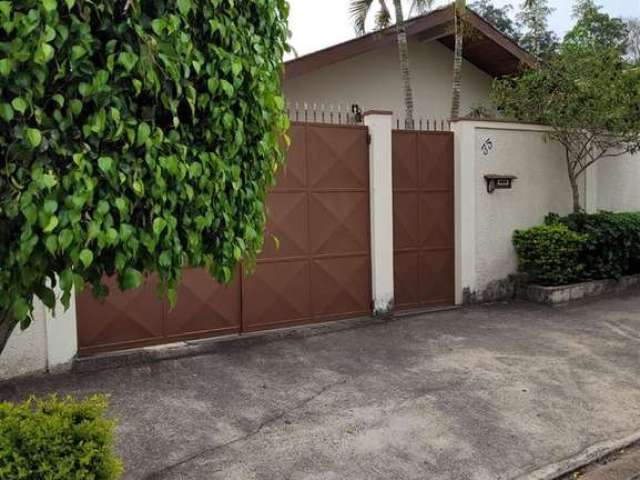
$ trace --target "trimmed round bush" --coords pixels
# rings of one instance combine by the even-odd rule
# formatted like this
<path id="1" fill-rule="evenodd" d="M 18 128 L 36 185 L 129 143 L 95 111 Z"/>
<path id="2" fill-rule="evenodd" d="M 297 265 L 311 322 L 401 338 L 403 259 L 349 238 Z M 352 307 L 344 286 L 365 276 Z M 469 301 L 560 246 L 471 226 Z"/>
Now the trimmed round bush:
<path id="1" fill-rule="evenodd" d="M 519 269 L 528 275 L 530 282 L 545 285 L 561 285 L 568 284 L 582 278 L 585 268 L 582 258 L 583 252 L 589 240 L 588 236 L 574 232 L 565 225 L 557 224 L 537 226 L 526 230 L 515 231 L 513 241 L 519 261 Z"/>
<path id="2" fill-rule="evenodd" d="M 116 480 L 122 476 L 122 464 L 113 452 L 113 438 L 114 422 L 106 419 L 104 415 L 107 408 L 107 402 L 104 397 L 96 396 L 80 402 L 67 398 L 62 400 L 54 397 L 43 400 L 30 399 L 20 404 L 0 403 L 0 479 L 23 480 L 44 479 L 53 480 Z"/>
<path id="3" fill-rule="evenodd" d="M 0 8 L 0 206 L 0 312 L 28 326 L 34 293 L 49 307 L 56 303 L 52 287 L 58 280 L 67 304 L 73 284 L 80 289 L 88 281 L 99 296 L 107 293 L 101 282 L 105 275 L 117 275 L 121 289 L 138 288 L 148 272 L 156 272 L 173 303 L 183 266 L 204 267 L 219 281 L 228 282 L 240 259 L 251 265 L 263 244 L 266 192 L 284 159 L 280 144 L 288 126 L 280 84 L 283 56 L 287 48 L 287 2 L 283 0 L 91 0 L 2 0 Z"/>

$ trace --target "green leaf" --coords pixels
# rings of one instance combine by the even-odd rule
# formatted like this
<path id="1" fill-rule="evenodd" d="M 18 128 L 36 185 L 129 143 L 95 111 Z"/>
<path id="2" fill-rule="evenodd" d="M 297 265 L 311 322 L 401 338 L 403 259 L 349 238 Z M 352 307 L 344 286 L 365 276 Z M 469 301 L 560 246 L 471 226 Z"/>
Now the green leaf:
<path id="1" fill-rule="evenodd" d="M 75 4 L 76 2 L 76 0 L 65 0 L 65 2 L 67 6 L 68 9 L 71 10 Z"/>
<path id="2" fill-rule="evenodd" d="M 28 318 L 30 311 L 30 304 L 22 297 L 18 297 L 15 301 L 13 305 L 13 312 L 15 319 L 19 322 L 24 322 Z"/>
<path id="3" fill-rule="evenodd" d="M 6 77 L 7 75 L 8 77 L 11 72 L 13 67 L 13 63 L 12 60 L 7 58 L 4 58 L 0 60 L 0 75 Z"/>
<path id="4" fill-rule="evenodd" d="M 71 230 L 67 229 L 63 229 L 60 233 L 58 237 L 58 243 L 61 250 L 63 253 L 71 245 L 74 239 L 74 236 Z"/>
<path id="5" fill-rule="evenodd" d="M 70 108 L 72 112 L 75 116 L 78 116 L 81 112 L 83 108 L 83 104 L 80 100 L 74 99 L 70 101 Z"/>
<path id="6" fill-rule="evenodd" d="M 118 58 L 118 63 L 124 66 L 127 71 L 131 72 L 137 63 L 138 61 L 138 56 L 134 53 L 124 51 L 126 52 L 121 52 Z"/>
<path id="7" fill-rule="evenodd" d="M 41 0 L 44 8 L 47 12 L 50 12 L 57 9 L 57 0 Z"/>
<path id="8" fill-rule="evenodd" d="M 228 97 L 233 97 L 235 92 L 233 85 L 223 78 L 220 82 L 220 84 L 222 88 Z"/>
<path id="9" fill-rule="evenodd" d="M 156 235 L 160 235 L 165 228 L 166 228 L 167 224 L 165 220 L 161 218 L 156 218 L 153 223 L 153 230 Z"/>
<path id="10" fill-rule="evenodd" d="M 17 97 L 12 100 L 11 104 L 14 110 L 18 111 L 19 113 L 24 114 L 28 106 L 27 102 L 21 97 Z"/>
<path id="11" fill-rule="evenodd" d="M 45 233 L 49 233 L 53 231 L 58 226 L 59 222 L 59 221 L 58 217 L 54 215 L 50 217 L 43 229 L 44 234 Z"/>
<path id="12" fill-rule="evenodd" d="M 79 45 L 74 45 L 71 50 L 71 57 L 72 61 L 76 61 L 86 55 L 86 50 L 83 46 Z"/>
<path id="13" fill-rule="evenodd" d="M 105 173 L 110 173 L 113 167 L 113 159 L 109 157 L 100 157 L 98 160 L 99 168 Z"/>
<path id="14" fill-rule="evenodd" d="M 47 43 L 40 43 L 35 52 L 34 57 L 34 62 L 43 65 L 49 62 L 53 57 L 55 52 L 52 46 Z"/>
<path id="15" fill-rule="evenodd" d="M 185 16 L 189 14 L 190 10 L 191 10 L 192 4 L 191 0 L 177 0 L 177 2 L 178 8 L 181 14 Z"/>
<path id="16" fill-rule="evenodd" d="M 43 211 L 48 214 L 53 214 L 57 211 L 58 207 L 58 202 L 54 200 L 46 200 L 43 207 Z"/>
<path id="17" fill-rule="evenodd" d="M 139 124 L 137 132 L 137 139 L 136 144 L 137 146 L 141 146 L 145 144 L 150 135 L 151 131 L 150 127 L 147 123 L 143 122 Z"/>
<path id="18" fill-rule="evenodd" d="M 41 133 L 38 129 L 32 128 L 27 128 L 25 131 L 25 136 L 31 147 L 35 149 L 35 148 L 39 147 L 42 141 L 42 137 Z"/>
<path id="19" fill-rule="evenodd" d="M 143 282 L 143 278 L 142 274 L 138 271 L 131 268 L 127 268 L 121 276 L 121 287 L 125 290 L 135 289 L 141 286 Z"/>
<path id="20" fill-rule="evenodd" d="M 11 14 L 12 8 L 12 3 L 9 1 L 0 1 L 0 13 L 4 15 L 3 16 L 7 17 Z"/>
<path id="21" fill-rule="evenodd" d="M 65 100 L 63 96 L 59 94 L 57 94 L 53 96 L 52 99 L 53 100 L 57 103 L 59 107 L 63 107 L 64 105 Z"/>
<path id="22" fill-rule="evenodd" d="M 91 250 L 87 249 L 83 249 L 79 254 L 79 258 L 85 268 L 87 268 L 92 264 L 94 257 L 94 256 Z"/>
<path id="23" fill-rule="evenodd" d="M 52 309 L 56 306 L 56 299 L 55 294 L 53 290 L 44 286 L 37 287 L 35 292 L 37 296 L 47 308 Z"/>
<path id="24" fill-rule="evenodd" d="M 58 247 L 58 239 L 56 235 L 50 235 L 46 238 L 45 243 L 45 245 L 50 254 L 54 255 L 57 251 Z"/>
<path id="25" fill-rule="evenodd" d="M 1 118 L 8 123 L 12 121 L 14 117 L 14 113 L 13 109 L 9 103 L 0 103 L 0 118 Z"/>

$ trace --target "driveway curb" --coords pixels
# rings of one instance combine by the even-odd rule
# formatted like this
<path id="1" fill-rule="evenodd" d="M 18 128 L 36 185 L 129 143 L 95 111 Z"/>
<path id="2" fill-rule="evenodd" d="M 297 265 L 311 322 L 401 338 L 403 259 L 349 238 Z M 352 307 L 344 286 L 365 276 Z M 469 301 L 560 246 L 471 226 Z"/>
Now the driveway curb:
<path id="1" fill-rule="evenodd" d="M 637 432 L 622 439 L 614 441 L 605 441 L 592 445 L 573 457 L 565 459 L 534 471 L 514 478 L 513 480 L 554 480 L 562 476 L 584 467 L 622 449 L 640 441 L 640 432 Z"/>

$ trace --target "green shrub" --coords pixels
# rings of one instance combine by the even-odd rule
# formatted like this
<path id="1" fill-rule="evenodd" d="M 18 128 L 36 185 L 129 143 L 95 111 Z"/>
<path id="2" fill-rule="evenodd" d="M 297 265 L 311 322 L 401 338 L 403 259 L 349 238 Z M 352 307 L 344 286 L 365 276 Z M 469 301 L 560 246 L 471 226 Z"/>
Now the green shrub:
<path id="1" fill-rule="evenodd" d="M 104 417 L 107 407 L 107 400 L 99 395 L 83 401 L 75 401 L 69 397 L 63 400 L 53 397 L 43 400 L 30 399 L 21 404 L 0 403 L 0 478 L 15 480 L 112 480 L 120 478 L 122 473 L 121 461 L 113 455 L 113 438 L 114 422 Z"/>
<path id="2" fill-rule="evenodd" d="M 584 265 L 582 261 L 582 253 L 588 241 L 588 237 L 570 230 L 567 226 L 559 224 L 537 226 L 526 230 L 515 231 L 513 241 L 519 260 L 519 268 L 522 272 L 527 273 L 531 282 L 546 285 L 561 285 L 570 283 L 581 278 L 584 271 Z"/>
<path id="3" fill-rule="evenodd" d="M 548 222 L 558 222 L 566 226 L 573 231 L 587 235 L 588 239 L 581 257 L 585 267 L 583 279 L 595 279 L 618 278 L 627 274 L 640 273 L 640 213 L 621 213 L 601 212 L 596 214 L 577 213 L 564 217 L 549 217 Z"/>
<path id="4" fill-rule="evenodd" d="M 106 294 L 102 278 L 116 274 L 122 289 L 138 288 L 147 273 L 157 272 L 173 303 L 184 266 L 204 267 L 220 281 L 229 281 L 239 261 L 253 262 L 263 243 L 266 193 L 285 158 L 280 143 L 289 125 L 280 85 L 288 33 L 286 0 L 90 0 L 0 0 L 0 280 L 0 312 L 9 311 L 25 328 L 30 322 L 34 294 L 50 307 L 56 302 L 51 283 L 58 281 L 68 305 L 72 287 L 91 283 L 98 294 Z"/>

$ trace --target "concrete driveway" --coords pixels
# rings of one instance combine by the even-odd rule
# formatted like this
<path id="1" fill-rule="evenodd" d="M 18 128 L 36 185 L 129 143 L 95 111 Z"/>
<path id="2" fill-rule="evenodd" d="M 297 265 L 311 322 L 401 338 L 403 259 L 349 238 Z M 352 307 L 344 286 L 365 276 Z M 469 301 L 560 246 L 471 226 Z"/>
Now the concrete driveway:
<path id="1" fill-rule="evenodd" d="M 497 480 L 517 478 L 582 452 L 600 442 L 624 438 L 640 430 L 640 293 L 557 309 L 517 303 L 469 308 L 383 322 L 369 322 L 217 344 L 205 355 L 100 371 L 22 380 L 0 386 L 0 398 L 16 400 L 30 394 L 67 393 L 82 396 L 100 391 L 112 394 L 112 412 L 119 420 L 119 450 L 124 459 L 127 479 L 290 479 L 294 480 L 449 479 Z"/>

